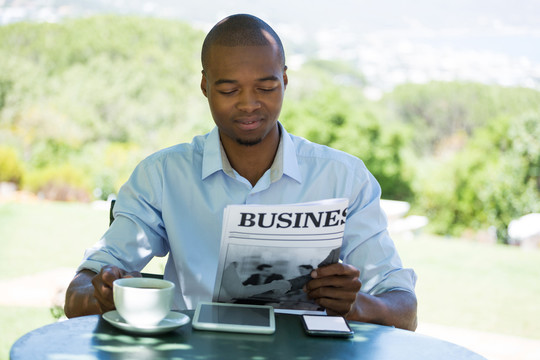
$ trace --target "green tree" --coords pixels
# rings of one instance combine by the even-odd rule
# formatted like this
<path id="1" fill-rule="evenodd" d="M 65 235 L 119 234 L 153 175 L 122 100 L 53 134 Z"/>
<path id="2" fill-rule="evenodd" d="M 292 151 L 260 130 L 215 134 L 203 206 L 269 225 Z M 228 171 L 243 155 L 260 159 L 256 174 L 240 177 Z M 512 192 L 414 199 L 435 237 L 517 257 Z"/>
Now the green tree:
<path id="1" fill-rule="evenodd" d="M 47 168 L 60 169 L 60 165 L 67 164 L 78 171 L 98 170 L 104 157 L 96 157 L 94 151 L 98 143 L 121 143 L 132 149 L 131 143 L 140 146 L 139 156 L 181 141 L 188 141 L 194 134 L 213 126 L 204 99 L 197 90 L 200 79 L 199 49 L 203 33 L 181 22 L 169 20 L 123 16 L 97 16 L 83 19 L 66 20 L 56 24 L 18 23 L 0 27 L 0 136 L 0 140 L 22 149 L 23 160 L 32 172 Z M 124 178 L 124 169 L 112 170 L 115 174 L 109 174 L 108 179 Z M 105 176 L 96 175 L 97 186 L 102 186 Z M 90 166 L 88 159 L 92 159 L 97 163 Z"/>
<path id="2" fill-rule="evenodd" d="M 389 127 L 383 126 L 383 122 L 390 114 L 386 113 L 383 108 L 365 98 L 362 92 L 363 77 L 359 74 L 351 72 L 350 68 L 339 62 L 335 63 L 315 61 L 307 64 L 301 71 L 291 73 L 286 104 L 282 113 L 281 120 L 290 132 L 306 137 L 309 140 L 345 151 L 362 159 L 381 185 L 384 197 L 389 199 L 410 200 L 413 195 L 409 183 L 411 174 L 402 155 L 407 132 L 398 124 Z"/>
<path id="3" fill-rule="evenodd" d="M 521 115 L 501 117 L 495 119 L 487 126 L 477 130 L 472 139 L 463 150 L 449 160 L 430 166 L 416 184 L 416 189 L 421 195 L 417 204 L 418 208 L 427 213 L 432 220 L 433 229 L 439 233 L 459 235 L 466 229 L 480 229 L 492 226 L 496 228 L 499 241 L 507 242 L 507 227 L 511 220 L 532 212 L 540 212 L 540 145 L 536 139 L 540 138 L 540 112 L 529 112 Z"/>
<path id="4" fill-rule="evenodd" d="M 512 88 L 474 83 L 452 82 L 432 82 L 427 84 L 406 84 L 400 85 L 383 99 L 385 106 L 393 112 L 400 121 L 413 127 L 416 134 L 412 140 L 412 144 L 416 153 L 420 156 L 428 156 L 445 151 L 452 147 L 458 150 L 465 144 L 468 137 L 478 128 L 489 125 L 490 121 L 499 116 L 520 114 L 528 110 L 537 110 L 540 102 L 540 92 L 531 89 L 521 88 Z"/>

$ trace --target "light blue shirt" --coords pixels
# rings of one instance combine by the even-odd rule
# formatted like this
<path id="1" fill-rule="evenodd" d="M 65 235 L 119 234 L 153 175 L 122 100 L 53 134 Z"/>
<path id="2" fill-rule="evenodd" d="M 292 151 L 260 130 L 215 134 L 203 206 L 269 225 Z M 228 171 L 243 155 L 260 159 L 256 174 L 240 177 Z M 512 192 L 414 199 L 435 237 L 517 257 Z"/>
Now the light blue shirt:
<path id="1" fill-rule="evenodd" d="M 377 294 L 397 289 L 414 292 L 416 276 L 413 270 L 404 268 L 387 230 L 387 219 L 380 206 L 381 187 L 359 159 L 346 153 L 314 143 L 288 133 L 281 126 L 281 141 L 273 164 L 254 186 L 231 167 L 221 146 L 217 127 L 205 135 L 195 137 L 190 144 L 180 144 L 160 151 L 143 160 L 120 190 L 114 210 L 115 221 L 97 244 L 86 251 L 84 260 L 78 269 L 90 269 L 97 272 L 106 264 L 114 265 L 129 271 L 140 270 L 155 256 L 169 256 L 163 277 L 176 283 L 175 309 L 194 309 L 199 301 L 209 301 L 212 297 L 219 257 L 223 210 L 228 204 L 282 204 L 304 202 L 333 198 L 349 198 L 349 208 L 340 259 L 360 269 L 363 293 Z"/>

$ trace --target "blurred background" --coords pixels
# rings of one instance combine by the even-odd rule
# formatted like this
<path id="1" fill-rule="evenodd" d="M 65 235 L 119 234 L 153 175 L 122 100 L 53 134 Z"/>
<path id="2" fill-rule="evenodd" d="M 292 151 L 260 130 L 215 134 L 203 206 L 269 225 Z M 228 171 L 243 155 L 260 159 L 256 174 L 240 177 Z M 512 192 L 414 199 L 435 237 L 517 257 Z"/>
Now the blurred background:
<path id="1" fill-rule="evenodd" d="M 456 342 L 492 359 L 535 359 L 540 357 L 540 93 L 540 0 L 496 1 L 325 1 L 176 1 L 168 0 L 140 1 L 0 0 L 0 269 L 0 359 L 7 358 L 11 344 L 24 333 L 63 317 L 63 293 L 84 253 L 108 227 L 108 204 L 138 162 L 151 153 L 208 131 L 214 126 L 204 97 L 200 94 L 200 47 L 206 32 L 220 19 L 232 13 L 251 13 L 264 19 L 280 34 L 286 50 L 289 84 L 280 121 L 292 133 L 348 152 L 362 159 L 380 183 L 392 233 L 405 265 L 418 271 L 419 332 Z M 148 265 L 159 271 L 163 265 L 162 259 Z"/>

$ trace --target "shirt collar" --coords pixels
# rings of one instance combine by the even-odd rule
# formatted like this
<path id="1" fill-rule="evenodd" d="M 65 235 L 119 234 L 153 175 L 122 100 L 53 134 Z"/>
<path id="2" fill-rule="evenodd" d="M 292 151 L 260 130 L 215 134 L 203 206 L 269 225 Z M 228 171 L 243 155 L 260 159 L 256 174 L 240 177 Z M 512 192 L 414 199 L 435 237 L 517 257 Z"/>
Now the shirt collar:
<path id="1" fill-rule="evenodd" d="M 299 183 L 303 182 L 302 181 L 302 176 L 301 175 L 296 152 L 296 149 L 291 136 L 289 134 L 279 122 L 281 130 L 281 137 L 280 146 L 276 154 L 276 158 L 274 161 L 275 163 L 279 155 L 281 169 L 279 174 L 279 178 L 283 174 L 295 180 Z M 281 148 L 281 154 L 279 153 Z M 271 168 L 272 170 L 273 164 Z"/>
<path id="2" fill-rule="evenodd" d="M 214 173 L 220 170 L 223 170 L 222 159 L 222 154 L 221 143 L 219 137 L 219 132 L 217 126 L 212 129 L 212 130 L 207 136 L 205 142 L 203 153 L 202 172 L 202 178 L 203 180 Z"/>
<path id="3" fill-rule="evenodd" d="M 290 136 L 279 122 L 278 125 L 281 131 L 281 137 L 274 161 L 271 166 L 270 171 L 270 181 L 274 182 L 280 179 L 284 175 L 288 176 L 300 183 L 302 181 L 295 149 L 294 144 Z M 203 180 L 214 173 L 221 170 L 233 178 L 236 177 L 236 173 L 230 164 L 220 141 L 217 125 L 207 136 L 204 148 L 202 168 L 202 178 Z"/>

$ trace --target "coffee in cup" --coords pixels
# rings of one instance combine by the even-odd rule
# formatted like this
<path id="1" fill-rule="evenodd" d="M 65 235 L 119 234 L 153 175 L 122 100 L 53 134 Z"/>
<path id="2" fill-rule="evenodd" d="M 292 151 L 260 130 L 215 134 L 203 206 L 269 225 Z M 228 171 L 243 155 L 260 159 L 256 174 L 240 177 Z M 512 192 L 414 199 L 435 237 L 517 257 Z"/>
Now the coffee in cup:
<path id="1" fill-rule="evenodd" d="M 164 319 L 170 311 L 175 287 L 174 283 L 166 280 L 150 278 L 124 278 L 113 281 L 113 298 L 116 309 L 122 318 L 131 325 L 137 327 L 148 327 L 157 325 L 160 321 Z"/>

